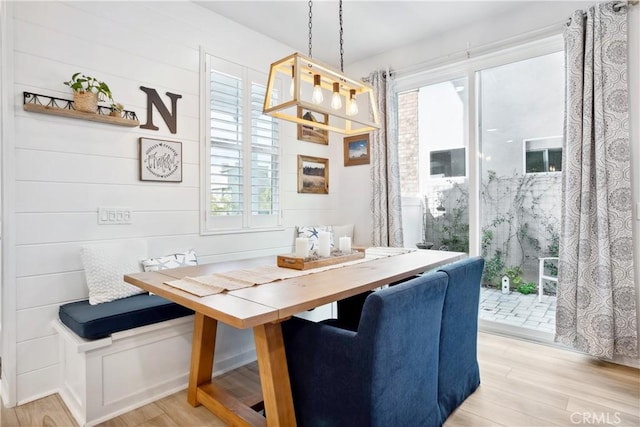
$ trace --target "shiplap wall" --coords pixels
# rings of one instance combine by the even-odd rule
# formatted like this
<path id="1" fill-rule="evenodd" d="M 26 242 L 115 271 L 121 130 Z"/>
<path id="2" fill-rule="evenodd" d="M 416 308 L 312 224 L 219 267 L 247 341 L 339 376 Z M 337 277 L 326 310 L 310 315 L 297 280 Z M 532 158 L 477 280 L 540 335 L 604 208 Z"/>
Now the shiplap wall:
<path id="1" fill-rule="evenodd" d="M 342 142 L 333 138 L 329 146 L 296 141 L 294 125 L 281 124 L 283 231 L 200 236 L 200 226 L 199 51 L 201 46 L 214 55 L 267 73 L 270 62 L 291 53 L 291 49 L 189 2 L 13 2 L 14 109 L 15 181 L 13 185 L 15 212 L 15 281 L 16 297 L 16 402 L 20 404 L 55 391 L 59 366 L 55 334 L 50 325 L 61 303 L 86 298 L 88 294 L 78 252 L 81 244 L 109 240 L 143 238 L 149 242 L 150 257 L 194 248 L 201 262 L 243 258 L 291 251 L 295 224 L 330 224 L 336 218 L 342 165 Z M 116 100 L 137 113 L 142 124 L 146 118 L 146 96 L 138 86 L 154 87 L 169 106 L 165 91 L 183 95 L 178 102 L 177 134 L 171 134 L 158 113 L 153 114 L 158 131 L 122 127 L 26 112 L 22 108 L 22 91 L 28 91 L 65 98 L 72 95 L 63 83 L 77 70 L 108 82 Z M 137 146 L 140 136 L 183 142 L 183 183 L 139 182 Z M 330 158 L 330 195 L 297 194 L 297 154 Z M 253 347 L 251 332 L 226 329 L 222 331 L 216 357 L 230 358 Z M 97 225 L 97 206 L 125 206 L 133 209 L 132 225 Z M 10 372 L 3 380 L 12 380 Z"/>

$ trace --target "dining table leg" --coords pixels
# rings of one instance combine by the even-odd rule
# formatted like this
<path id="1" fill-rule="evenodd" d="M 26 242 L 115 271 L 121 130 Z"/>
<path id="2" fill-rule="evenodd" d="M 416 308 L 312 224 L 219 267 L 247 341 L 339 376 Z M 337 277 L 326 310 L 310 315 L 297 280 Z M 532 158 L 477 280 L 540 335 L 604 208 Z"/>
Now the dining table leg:
<path id="1" fill-rule="evenodd" d="M 253 330 L 263 396 L 265 413 L 268 427 L 292 427 L 296 425 L 291 388 L 281 327 L 281 323 L 268 323 L 261 325 L 255 326 Z"/>
<path id="2" fill-rule="evenodd" d="M 188 403 L 195 407 L 200 405 L 197 399 L 198 386 L 207 383 L 211 381 L 217 329 L 217 320 L 206 316 L 201 313 L 195 313 L 190 367 L 188 389 Z"/>

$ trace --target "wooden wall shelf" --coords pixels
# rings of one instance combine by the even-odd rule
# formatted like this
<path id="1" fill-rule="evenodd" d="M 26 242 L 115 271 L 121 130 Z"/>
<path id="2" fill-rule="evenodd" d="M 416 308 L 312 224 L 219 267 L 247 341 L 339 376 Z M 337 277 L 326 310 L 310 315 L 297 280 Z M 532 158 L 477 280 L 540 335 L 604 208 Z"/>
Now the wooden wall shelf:
<path id="1" fill-rule="evenodd" d="M 140 125 L 135 112 L 125 110 L 122 117 L 109 116 L 110 110 L 108 107 L 98 106 L 98 113 L 89 113 L 77 111 L 73 109 L 73 101 L 69 100 L 42 95 L 27 92 L 23 92 L 24 96 L 23 110 L 27 111 L 60 116 L 104 123 L 121 126 L 134 127 Z"/>

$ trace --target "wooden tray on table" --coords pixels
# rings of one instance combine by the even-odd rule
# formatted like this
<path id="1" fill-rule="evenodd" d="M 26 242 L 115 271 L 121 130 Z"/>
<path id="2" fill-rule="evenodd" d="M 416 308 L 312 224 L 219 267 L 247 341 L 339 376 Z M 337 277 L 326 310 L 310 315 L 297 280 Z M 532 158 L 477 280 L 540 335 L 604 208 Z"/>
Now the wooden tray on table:
<path id="1" fill-rule="evenodd" d="M 299 270 L 304 270 L 322 267 L 332 265 L 364 258 L 365 254 L 364 251 L 353 250 L 350 254 L 345 254 L 341 252 L 335 252 L 328 257 L 315 257 L 303 258 L 297 257 L 293 254 L 279 255 L 277 258 L 277 264 L 279 267 L 288 268 Z"/>

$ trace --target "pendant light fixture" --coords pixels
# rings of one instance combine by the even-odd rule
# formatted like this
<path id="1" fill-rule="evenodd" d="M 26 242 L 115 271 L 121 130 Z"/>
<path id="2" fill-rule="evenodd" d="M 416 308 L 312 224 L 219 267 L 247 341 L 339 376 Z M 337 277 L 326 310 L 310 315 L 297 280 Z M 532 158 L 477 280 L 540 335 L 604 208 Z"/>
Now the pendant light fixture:
<path id="1" fill-rule="evenodd" d="M 342 0 L 339 1 L 340 45 L 340 71 L 312 58 L 312 1 L 309 0 L 309 50 L 308 57 L 297 52 L 271 64 L 264 102 L 264 113 L 285 120 L 327 131 L 333 131 L 348 135 L 364 133 L 380 128 L 379 114 L 372 87 L 359 79 L 351 78 L 343 74 L 343 23 Z M 289 84 L 288 98 L 276 90 L 280 84 Z M 329 100 L 325 100 L 324 91 L 331 93 Z"/>

